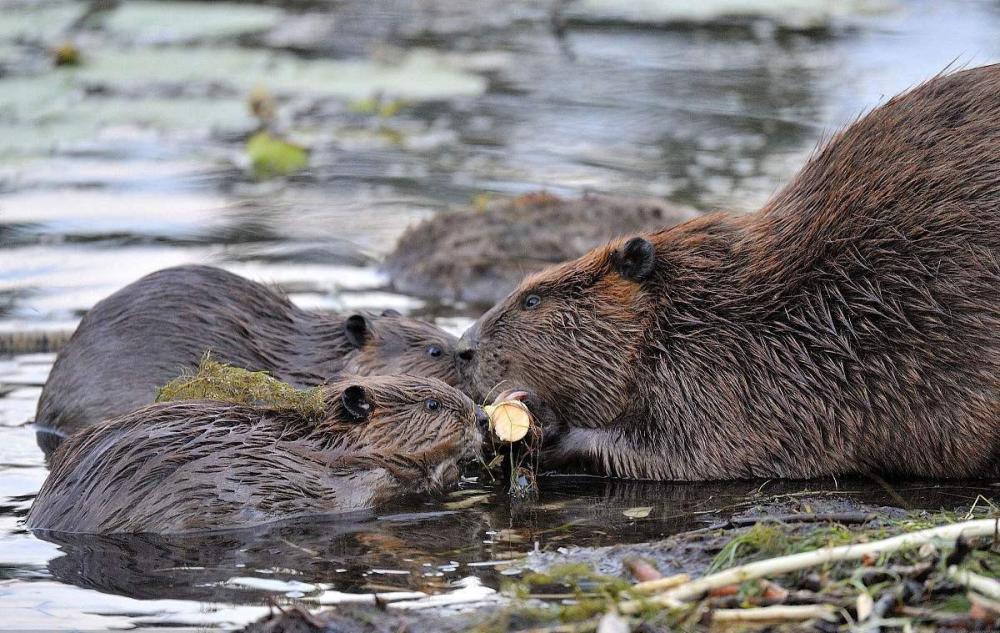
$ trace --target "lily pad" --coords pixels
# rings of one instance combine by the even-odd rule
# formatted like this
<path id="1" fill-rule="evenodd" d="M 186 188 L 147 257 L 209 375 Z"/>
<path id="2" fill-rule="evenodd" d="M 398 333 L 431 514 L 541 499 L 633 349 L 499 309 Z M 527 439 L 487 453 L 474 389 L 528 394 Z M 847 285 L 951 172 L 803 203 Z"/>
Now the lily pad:
<path id="1" fill-rule="evenodd" d="M 203 98 L 199 97 L 167 98 L 154 97 L 133 99 L 115 96 L 87 96 L 74 82 L 72 70 L 61 70 L 34 77 L 0 79 L 0 160 L 6 160 L 12 156 L 37 155 L 84 141 L 93 140 L 109 127 L 147 129 L 166 134 L 183 133 L 185 137 L 202 136 L 213 131 L 248 132 L 256 125 L 243 100 L 237 97 Z"/>
<path id="2" fill-rule="evenodd" d="M 120 38 L 145 42 L 172 43 L 234 36 L 266 30 L 276 25 L 284 17 L 284 11 L 274 7 L 238 3 L 218 2 L 156 2 L 145 0 L 130 0 L 119 5 L 103 23 L 105 29 Z"/>
<path id="3" fill-rule="evenodd" d="M 486 90 L 485 78 L 455 68 L 433 51 L 413 50 L 392 63 L 361 59 L 347 60 L 302 60 L 290 54 L 222 47 L 201 47 L 170 47 L 139 49 L 109 49 L 89 51 L 86 65 L 72 72 L 80 82 L 132 90 L 153 84 L 186 86 L 197 85 L 224 86 L 244 96 L 258 85 L 274 93 L 360 101 L 377 95 L 406 100 L 430 100 L 479 95 Z"/>
<path id="4" fill-rule="evenodd" d="M 82 14 L 86 7 L 84 3 L 67 3 L 63 4 L 47 4 L 43 6 L 17 5 L 1 7 L 4 16 L 0 20 L 0 41 L 7 40 L 42 42 L 50 42 L 63 36 L 67 28 Z"/>
<path id="5" fill-rule="evenodd" d="M 579 0 L 568 7 L 567 17 L 585 22 L 619 22 L 662 25 L 677 24 L 702 24 L 734 18 L 766 19 L 788 29 L 808 29 L 829 27 L 834 22 L 868 14 L 886 12 L 895 6 L 890 0 L 845 0 L 841 2 L 820 2 L 816 0 L 703 0 L 699 2 L 664 2 L 660 0 Z"/>

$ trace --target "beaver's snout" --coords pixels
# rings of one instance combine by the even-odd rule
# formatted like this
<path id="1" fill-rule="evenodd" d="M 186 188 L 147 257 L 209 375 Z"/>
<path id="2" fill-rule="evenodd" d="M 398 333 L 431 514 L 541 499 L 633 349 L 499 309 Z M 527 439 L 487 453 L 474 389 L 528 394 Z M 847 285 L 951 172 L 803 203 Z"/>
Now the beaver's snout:
<path id="1" fill-rule="evenodd" d="M 459 341 L 456 347 L 456 351 L 458 358 L 462 361 L 467 362 L 472 361 L 479 345 L 480 322 L 478 320 L 464 332 Z"/>
<path id="2" fill-rule="evenodd" d="M 477 426 L 484 437 L 488 434 L 489 428 L 489 417 L 483 408 L 477 405 L 475 408 L 475 418 Z"/>

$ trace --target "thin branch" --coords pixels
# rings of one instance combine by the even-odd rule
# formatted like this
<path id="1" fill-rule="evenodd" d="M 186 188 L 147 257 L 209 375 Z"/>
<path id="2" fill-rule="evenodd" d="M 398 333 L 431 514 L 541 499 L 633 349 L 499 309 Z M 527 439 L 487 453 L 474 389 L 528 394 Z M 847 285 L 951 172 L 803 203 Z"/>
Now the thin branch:
<path id="1" fill-rule="evenodd" d="M 831 605 L 800 605 L 794 606 L 780 605 L 766 607 L 735 609 L 717 609 L 712 614 L 712 622 L 762 622 L 797 621 L 829 618 L 836 611 Z"/>
<path id="2" fill-rule="evenodd" d="M 936 539 L 955 540 L 960 536 L 969 537 L 992 535 L 997 528 L 999 519 L 984 519 L 936 527 L 877 541 L 827 548 L 759 561 L 712 574 L 651 597 L 646 601 L 628 601 L 620 604 L 621 613 L 636 613 L 647 603 L 674 608 L 682 606 L 684 602 L 694 599 L 713 589 L 767 576 L 779 575 L 829 563 L 860 559 L 868 555 L 889 553 L 908 547 L 918 546 Z"/>

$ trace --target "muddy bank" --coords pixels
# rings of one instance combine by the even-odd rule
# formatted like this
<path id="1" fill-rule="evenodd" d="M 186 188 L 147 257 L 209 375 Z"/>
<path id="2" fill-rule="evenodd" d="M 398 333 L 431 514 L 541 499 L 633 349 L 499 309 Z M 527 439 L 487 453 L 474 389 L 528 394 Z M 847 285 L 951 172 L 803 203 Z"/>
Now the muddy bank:
<path id="1" fill-rule="evenodd" d="M 784 621 L 787 626 L 809 624 L 823 630 L 846 630 L 857 622 L 896 616 L 914 626 L 950 625 L 959 630 L 990 630 L 1000 619 L 988 597 L 991 588 L 1000 588 L 1000 541 L 986 528 L 996 524 L 1000 509 L 984 498 L 954 511 L 915 511 L 861 502 L 834 494 L 774 498 L 729 515 L 707 514 L 708 525 L 647 543 L 601 547 L 573 547 L 534 553 L 496 568 L 504 578 L 498 596 L 471 595 L 441 608 L 411 608 L 406 601 L 394 602 L 391 597 L 372 606 L 352 606 L 314 613 L 296 606 L 275 611 L 244 631 L 539 631 L 674 630 L 713 630 L 728 617 L 770 615 L 762 609 L 775 608 L 781 616 L 749 628 L 755 630 Z M 729 581 L 687 603 L 669 608 L 657 602 L 664 594 L 649 581 L 669 587 L 758 561 L 773 561 L 789 555 L 875 542 L 886 548 L 883 554 L 803 567 L 791 573 L 778 571 L 761 577 Z M 931 529 L 947 528 L 958 521 L 970 527 L 979 523 L 979 536 L 930 538 L 927 545 L 890 549 L 890 537 Z M 967 577 L 988 579 L 966 586 Z M 604 620 L 615 621 L 621 628 L 610 629 Z"/>
<path id="2" fill-rule="evenodd" d="M 697 216 L 694 210 L 653 198 L 614 197 L 588 193 L 580 198 L 564 199 L 543 191 L 517 197 L 484 202 L 480 207 L 439 214 L 407 229 L 383 265 L 394 288 L 401 292 L 444 302 L 459 301 L 489 306 L 508 294 L 524 276 L 560 262 L 575 258 L 614 237 L 666 227 Z"/>

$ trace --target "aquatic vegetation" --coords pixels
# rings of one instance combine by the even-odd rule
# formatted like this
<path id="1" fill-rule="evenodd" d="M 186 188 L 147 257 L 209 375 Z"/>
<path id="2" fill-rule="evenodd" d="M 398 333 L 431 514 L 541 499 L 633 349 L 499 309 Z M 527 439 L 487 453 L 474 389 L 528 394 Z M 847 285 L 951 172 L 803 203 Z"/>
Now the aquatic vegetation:
<path id="1" fill-rule="evenodd" d="M 275 7 L 229 2 L 184 2 L 131 0 L 117 6 L 103 21 L 102 27 L 120 37 L 151 42 L 179 42 L 199 39 L 228 37 L 261 31 L 273 27 L 284 15 L 283 11 Z"/>
<path id="2" fill-rule="evenodd" d="M 322 389 L 299 390 L 288 384 L 271 377 L 267 372 L 256 372 L 230 366 L 219 362 L 206 355 L 201 361 L 195 374 L 176 378 L 165 385 L 159 391 L 156 402 L 209 399 L 238 404 L 260 405 L 280 409 L 294 410 L 307 417 L 317 418 L 322 416 L 325 409 Z"/>
<path id="3" fill-rule="evenodd" d="M 288 175 L 302 170 L 308 165 L 309 155 L 305 148 L 276 137 L 265 131 L 261 131 L 252 136 L 246 143 L 246 152 L 251 162 L 251 166 L 254 176 L 259 179 L 264 179 Z"/>
<path id="4" fill-rule="evenodd" d="M 359 101 L 383 94 L 385 99 L 432 100 L 479 95 L 486 90 L 486 79 L 455 68 L 440 54 L 420 49 L 412 50 L 390 61 L 359 59 L 330 60 L 326 59 L 304 60 L 289 53 L 216 46 L 175 46 L 133 49 L 109 47 L 88 52 L 88 64 L 74 76 L 82 84 L 103 86 L 113 90 L 129 90 L 157 84 L 189 88 L 201 86 L 219 86 L 244 95 L 259 85 L 278 95 L 292 94 L 318 98 L 334 98 Z"/>
<path id="5" fill-rule="evenodd" d="M 896 6 L 891 0 L 850 0 L 834 3 L 820 3 L 809 0 L 711 0 L 695 3 L 667 3 L 654 0 L 582 0 L 571 7 L 567 17 L 572 20 L 597 23 L 608 22 L 621 22 L 633 24 L 710 24 L 736 19 L 768 20 L 780 27 L 792 30 L 827 29 L 868 14 L 888 12 Z"/>
<path id="6" fill-rule="evenodd" d="M 82 3 L 39 3 L 32 8 L 5 6 L 3 17 L 0 21 L 0 40 L 17 40 L 53 43 L 54 39 L 58 37 L 76 20 L 85 12 L 87 6 Z"/>
<path id="7" fill-rule="evenodd" d="M 349 109 L 353 112 L 361 114 L 371 114 L 376 115 L 380 118 L 390 118 L 397 115 L 402 109 L 408 105 L 407 101 L 400 99 L 383 99 L 380 94 L 371 97 L 355 101 L 350 104 Z"/>
<path id="8" fill-rule="evenodd" d="M 81 54 L 77 46 L 70 42 L 64 42 L 53 49 L 52 54 L 54 66 L 78 66 L 81 62 Z"/>

